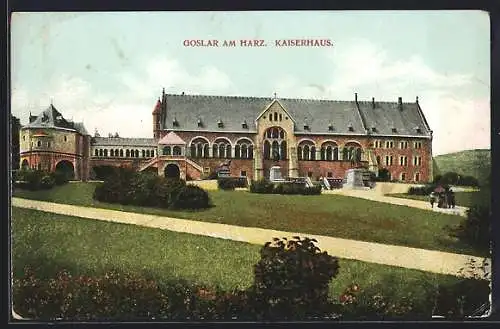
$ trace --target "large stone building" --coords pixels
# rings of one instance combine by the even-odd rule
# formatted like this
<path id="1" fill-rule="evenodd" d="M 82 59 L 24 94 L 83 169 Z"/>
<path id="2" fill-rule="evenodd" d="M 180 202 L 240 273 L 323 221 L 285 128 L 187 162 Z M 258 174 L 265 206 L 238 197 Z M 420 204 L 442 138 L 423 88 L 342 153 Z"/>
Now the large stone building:
<path id="1" fill-rule="evenodd" d="M 231 160 L 230 170 L 232 176 L 247 176 L 253 180 L 269 176 L 270 167 L 279 166 L 283 177 L 310 177 L 314 179 L 321 177 L 343 178 L 347 169 L 355 167 L 363 167 L 376 172 L 384 167 L 388 170 L 392 179 L 409 182 L 428 181 L 432 179 L 432 133 L 418 102 L 403 102 L 400 97 L 396 102 L 359 101 L 356 94 L 353 101 L 343 101 L 222 96 L 178 95 L 167 94 L 163 91 L 153 110 L 153 138 L 92 137 L 88 152 L 89 167 L 79 163 L 86 163 L 84 144 L 79 138 L 85 139 L 86 134 L 75 123 L 71 131 L 75 137 L 74 150 L 72 154 L 77 177 L 84 178 L 89 175 L 81 170 L 107 165 L 132 167 L 138 170 L 152 170 L 159 174 L 194 179 L 206 177 L 222 163 Z M 21 130 L 21 136 L 28 135 L 26 146 L 38 144 L 32 129 L 38 128 L 39 117 Z M 21 154 L 22 162 L 36 150 L 22 148 Z"/>

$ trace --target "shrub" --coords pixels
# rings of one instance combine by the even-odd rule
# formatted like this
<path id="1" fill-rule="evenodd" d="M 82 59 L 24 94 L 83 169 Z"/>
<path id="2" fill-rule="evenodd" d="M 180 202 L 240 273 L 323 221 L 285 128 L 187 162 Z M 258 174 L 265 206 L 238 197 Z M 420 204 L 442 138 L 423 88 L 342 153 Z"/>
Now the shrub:
<path id="1" fill-rule="evenodd" d="M 56 185 L 63 185 L 69 182 L 69 178 L 64 172 L 58 171 L 57 170 L 53 173 L 53 177 Z"/>
<path id="2" fill-rule="evenodd" d="M 43 176 L 42 177 L 40 181 L 40 188 L 43 189 L 49 189 L 53 188 L 55 184 L 55 180 L 52 174 L 48 174 L 48 173 Z"/>
<path id="3" fill-rule="evenodd" d="M 488 250 L 491 238 L 490 231 L 491 214 L 490 207 L 485 205 L 474 205 L 467 210 L 467 217 L 463 219 L 459 226 L 452 230 L 452 233 L 457 237 L 463 241 L 474 246 L 484 250 Z"/>
<path id="4" fill-rule="evenodd" d="M 472 176 L 461 176 L 459 180 L 459 185 L 463 186 L 467 186 L 478 187 L 479 185 L 479 180 Z"/>
<path id="5" fill-rule="evenodd" d="M 30 190 L 40 190 L 42 187 L 42 178 L 46 174 L 42 171 L 38 170 L 27 170 L 24 175 L 24 179 L 26 182 L 26 187 Z"/>
<path id="6" fill-rule="evenodd" d="M 381 182 L 386 182 L 390 181 L 390 173 L 388 169 L 387 168 L 383 168 L 378 171 L 378 178 L 377 180 Z"/>
<path id="7" fill-rule="evenodd" d="M 228 190 L 233 190 L 236 188 L 243 188 L 247 186 L 247 181 L 245 177 L 221 177 L 217 179 L 218 187 L 219 189 Z"/>
<path id="8" fill-rule="evenodd" d="M 330 305 L 328 299 L 328 287 L 330 280 L 338 274 L 339 267 L 337 258 L 320 251 L 315 245 L 316 240 L 296 237 L 291 240 L 283 239 L 274 239 L 263 246 L 260 251 L 261 258 L 254 268 L 254 290 L 256 311 L 260 317 L 267 319 L 282 319 L 305 318 L 324 313 L 326 308 Z"/>
<path id="9" fill-rule="evenodd" d="M 179 192 L 173 200 L 171 207 L 174 209 L 199 209 L 208 208 L 210 205 L 210 199 L 208 193 L 200 187 L 193 185 L 188 185 L 181 188 Z"/>
<path id="10" fill-rule="evenodd" d="M 102 166 L 96 166 L 92 168 L 93 170 L 94 175 L 95 173 L 94 179 L 101 180 L 106 180 L 115 175 L 119 169 L 118 168 L 113 166 L 104 165 Z"/>
<path id="11" fill-rule="evenodd" d="M 250 186 L 250 192 L 255 193 L 272 193 L 274 188 L 273 184 L 264 179 L 262 179 L 257 181 L 253 181 Z"/>
<path id="12" fill-rule="evenodd" d="M 167 208 L 172 207 L 173 202 L 175 201 L 182 188 L 184 188 L 186 185 L 185 181 L 181 179 L 159 177 L 154 186 L 152 191 L 153 195 L 152 197 L 155 201 L 155 206 L 163 208 Z"/>

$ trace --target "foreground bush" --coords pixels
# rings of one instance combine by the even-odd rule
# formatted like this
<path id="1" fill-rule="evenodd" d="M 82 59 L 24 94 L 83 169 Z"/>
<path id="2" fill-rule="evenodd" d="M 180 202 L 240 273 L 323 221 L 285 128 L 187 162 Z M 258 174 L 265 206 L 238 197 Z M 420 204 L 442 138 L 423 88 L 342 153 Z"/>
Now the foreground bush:
<path id="1" fill-rule="evenodd" d="M 452 233 L 457 237 L 468 244 L 469 244 L 483 250 L 488 250 L 490 245 L 491 237 L 490 231 L 491 227 L 491 212 L 489 206 L 481 205 L 474 205 L 467 210 L 467 217 L 463 219 L 459 226 L 452 230 Z"/>
<path id="2" fill-rule="evenodd" d="M 179 209 L 200 209 L 209 207 L 210 201 L 208 193 L 200 188 L 191 187 L 187 187 L 184 180 L 178 179 L 161 177 L 152 173 L 144 172 L 137 173 L 130 169 L 123 168 L 119 168 L 111 177 L 96 187 L 93 197 L 97 200 L 103 202 L 152 207 Z"/>
<path id="3" fill-rule="evenodd" d="M 261 258 L 254 268 L 254 290 L 258 317 L 266 319 L 282 319 L 307 318 L 325 314 L 331 307 L 328 298 L 328 287 L 330 280 L 337 276 L 339 267 L 337 258 L 320 251 L 315 245 L 316 240 L 305 238 L 305 240 L 295 236 L 293 240 L 279 239 L 266 243 L 260 252 Z"/>

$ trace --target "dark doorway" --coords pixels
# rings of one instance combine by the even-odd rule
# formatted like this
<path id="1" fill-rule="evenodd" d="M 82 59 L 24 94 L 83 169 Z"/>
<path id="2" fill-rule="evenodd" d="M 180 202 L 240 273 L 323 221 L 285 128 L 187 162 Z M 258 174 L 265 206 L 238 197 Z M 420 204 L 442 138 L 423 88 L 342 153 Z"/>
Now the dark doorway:
<path id="1" fill-rule="evenodd" d="M 57 172 L 61 172 L 65 174 L 66 178 L 70 180 L 74 179 L 74 168 L 73 163 L 67 160 L 63 160 L 59 162 L 58 162 L 56 166 L 56 170 Z"/>
<path id="2" fill-rule="evenodd" d="M 21 168 L 24 170 L 30 169 L 29 168 L 29 164 L 27 160 L 25 158 L 22 162 Z"/>
<path id="3" fill-rule="evenodd" d="M 165 168 L 165 172 L 164 170 L 165 176 L 167 178 L 180 178 L 180 171 L 179 167 L 175 164 L 168 164 Z"/>

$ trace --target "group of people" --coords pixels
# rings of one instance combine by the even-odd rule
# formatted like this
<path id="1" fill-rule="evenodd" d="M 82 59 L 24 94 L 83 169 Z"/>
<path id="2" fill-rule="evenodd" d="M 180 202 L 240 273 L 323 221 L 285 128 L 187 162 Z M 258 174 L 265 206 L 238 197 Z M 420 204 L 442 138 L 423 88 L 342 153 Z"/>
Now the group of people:
<path id="1" fill-rule="evenodd" d="M 430 200 L 431 208 L 433 208 L 434 204 L 437 203 L 437 207 L 440 208 L 455 208 L 455 196 L 454 192 L 450 189 L 448 189 L 441 192 L 434 192 L 436 191 L 431 192 L 430 196 Z"/>

